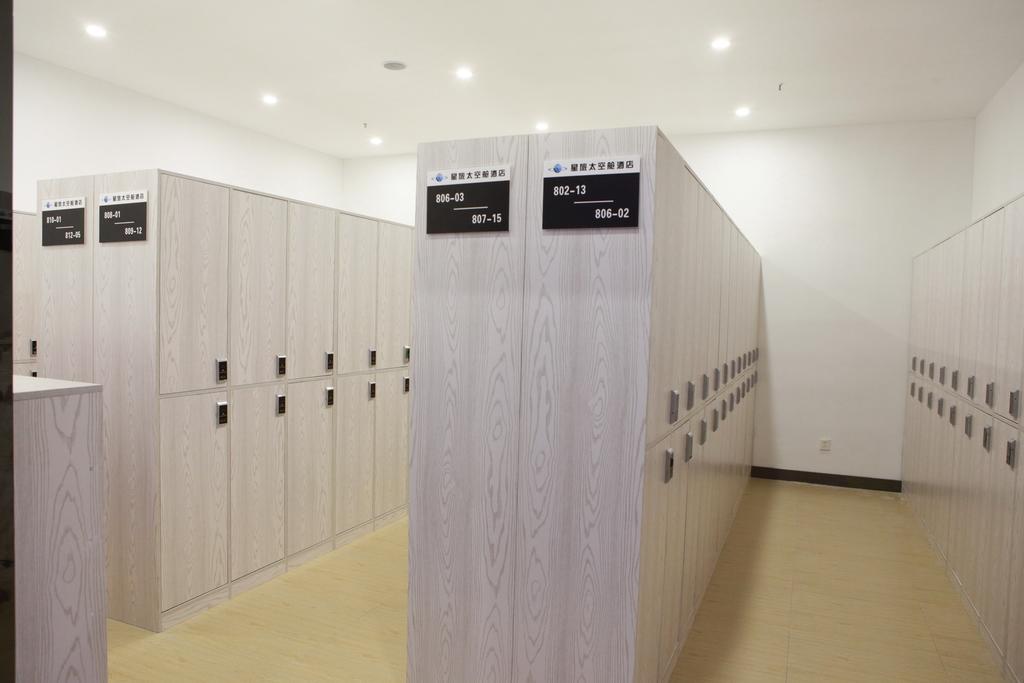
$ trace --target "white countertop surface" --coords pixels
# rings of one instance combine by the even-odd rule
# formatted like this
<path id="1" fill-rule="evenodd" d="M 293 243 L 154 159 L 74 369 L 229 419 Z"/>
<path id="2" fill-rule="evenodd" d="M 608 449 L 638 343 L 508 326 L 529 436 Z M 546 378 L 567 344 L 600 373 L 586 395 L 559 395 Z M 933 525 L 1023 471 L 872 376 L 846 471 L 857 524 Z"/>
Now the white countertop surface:
<path id="1" fill-rule="evenodd" d="M 101 385 L 48 378 L 13 375 L 13 397 L 15 401 L 36 399 L 46 397 L 86 393 L 99 392 L 103 389 Z"/>

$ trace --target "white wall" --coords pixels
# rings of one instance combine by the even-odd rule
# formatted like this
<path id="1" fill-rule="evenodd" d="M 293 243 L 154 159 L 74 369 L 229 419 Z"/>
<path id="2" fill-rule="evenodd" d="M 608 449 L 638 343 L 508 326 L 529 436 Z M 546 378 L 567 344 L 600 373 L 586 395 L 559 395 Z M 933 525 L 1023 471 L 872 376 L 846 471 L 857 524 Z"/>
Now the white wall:
<path id="1" fill-rule="evenodd" d="M 987 104 L 977 118 L 975 138 L 973 219 L 980 218 L 1024 193 L 1024 65 L 1022 65 L 1000 90 Z"/>
<path id="2" fill-rule="evenodd" d="M 846 127 L 674 138 L 677 147 L 762 255 L 764 288 L 761 391 L 757 410 L 755 465 L 893 479 L 901 478 L 901 450 L 912 256 L 967 225 L 971 208 L 973 120 Z M 832 453 L 818 453 L 818 439 L 832 438 Z"/>
<path id="3" fill-rule="evenodd" d="M 14 55 L 14 207 L 20 210 L 36 211 L 36 183 L 38 179 L 158 167 L 343 209 L 342 164 L 340 159 L 235 126 L 153 98 L 21 55 Z"/>
<path id="4" fill-rule="evenodd" d="M 342 167 L 342 206 L 349 211 L 410 225 L 415 222 L 416 158 L 414 154 L 344 160 Z"/>

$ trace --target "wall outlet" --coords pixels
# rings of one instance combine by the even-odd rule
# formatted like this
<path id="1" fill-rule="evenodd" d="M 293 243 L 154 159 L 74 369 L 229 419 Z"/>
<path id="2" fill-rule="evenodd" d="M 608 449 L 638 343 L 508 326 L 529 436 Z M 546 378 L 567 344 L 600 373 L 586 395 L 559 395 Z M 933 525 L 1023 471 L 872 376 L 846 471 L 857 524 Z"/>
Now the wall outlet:
<path id="1" fill-rule="evenodd" d="M 831 439 L 827 438 L 823 438 L 819 440 L 819 452 L 831 452 L 832 448 L 832 443 Z"/>

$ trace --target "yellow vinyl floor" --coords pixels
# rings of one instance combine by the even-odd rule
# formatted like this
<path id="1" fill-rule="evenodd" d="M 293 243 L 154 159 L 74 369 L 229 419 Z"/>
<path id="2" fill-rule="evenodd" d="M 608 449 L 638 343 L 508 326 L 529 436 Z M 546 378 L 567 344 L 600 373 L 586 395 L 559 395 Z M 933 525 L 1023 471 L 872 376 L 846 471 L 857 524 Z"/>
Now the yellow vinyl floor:
<path id="1" fill-rule="evenodd" d="M 672 681 L 850 681 L 865 682 L 914 681 L 1000 681 L 996 668 L 918 523 L 896 495 L 752 480 Z M 405 680 L 407 523 L 403 521 L 367 536 L 157 635 L 113 621 L 108 622 L 110 680 L 115 682 L 336 681 L 364 683 Z"/>
<path id="2" fill-rule="evenodd" d="M 1000 681 L 999 671 L 918 521 L 898 495 L 752 479 L 671 681 L 800 682 L 840 681 L 865 682 L 918 681 L 934 683 L 953 681 Z"/>

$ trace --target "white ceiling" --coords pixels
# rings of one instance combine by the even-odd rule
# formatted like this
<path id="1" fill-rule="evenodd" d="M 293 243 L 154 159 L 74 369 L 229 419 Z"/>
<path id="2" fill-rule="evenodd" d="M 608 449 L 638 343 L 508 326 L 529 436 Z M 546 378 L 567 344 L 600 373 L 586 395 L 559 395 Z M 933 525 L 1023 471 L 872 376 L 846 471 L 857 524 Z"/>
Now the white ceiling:
<path id="1" fill-rule="evenodd" d="M 259 131 L 343 157 L 411 152 L 420 141 L 529 132 L 539 118 L 549 121 L 553 130 L 655 123 L 672 134 L 972 117 L 1024 59 L 1024 2 L 1018 0 L 491 0 L 123 0 L 15 0 L 15 50 Z M 709 50 L 710 39 L 722 33 L 732 36 L 733 48 L 722 55 Z M 97 41 L 83 34 L 85 22 L 99 22 L 110 30 L 107 40 Z M 460 64 L 471 65 L 477 77 L 466 83 L 453 78 L 453 70 Z M 387 72 L 380 64 L 387 59 L 402 59 L 410 66 L 403 72 Z M 262 92 L 276 92 L 281 102 L 272 109 L 259 103 Z M 753 116 L 741 121 L 732 115 L 741 103 L 753 107 Z M 386 144 L 372 148 L 366 140 L 380 134 Z"/>

